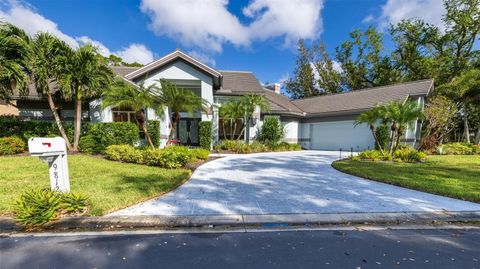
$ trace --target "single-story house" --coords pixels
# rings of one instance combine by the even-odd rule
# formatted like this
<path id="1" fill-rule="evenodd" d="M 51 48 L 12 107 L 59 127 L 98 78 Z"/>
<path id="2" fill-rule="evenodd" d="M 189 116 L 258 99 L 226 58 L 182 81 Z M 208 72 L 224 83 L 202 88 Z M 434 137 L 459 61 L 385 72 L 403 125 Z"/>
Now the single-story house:
<path id="1" fill-rule="evenodd" d="M 247 94 L 257 94 L 264 95 L 270 106 L 270 112 L 261 111 L 258 107 L 249 126 L 251 139 L 255 139 L 265 117 L 272 116 L 278 117 L 285 127 L 284 141 L 301 144 L 304 149 L 337 150 L 341 148 L 345 150 L 361 150 L 374 147 L 374 141 L 367 125 L 354 126 L 354 121 L 359 114 L 368 110 L 379 104 L 391 101 L 400 101 L 413 100 L 423 107 L 426 96 L 433 90 L 433 80 L 425 80 L 373 88 L 338 94 L 292 100 L 281 94 L 279 85 L 262 86 L 251 71 L 227 71 L 217 70 L 178 50 L 177 50 L 143 67 L 111 67 L 116 74 L 134 83 L 149 86 L 161 79 L 165 79 L 181 87 L 190 89 L 215 106 L 208 112 L 182 113 L 176 136 L 181 144 L 195 146 L 199 143 L 198 131 L 199 121 L 213 121 L 213 142 L 218 142 L 224 135 L 218 108 L 226 101 Z M 45 99 L 37 94 L 34 87 L 30 86 L 30 93 L 26 96 L 15 96 L 16 108 L 0 103 L 0 115 L 12 114 L 26 120 L 52 120 L 52 115 Z M 135 112 L 126 107 L 101 107 L 101 98 L 96 98 L 85 104 L 83 118 L 92 122 L 133 121 Z M 171 114 L 167 107 L 163 116 L 155 114 L 153 110 L 147 108 L 146 115 L 147 119 L 161 120 L 161 147 L 166 144 L 170 126 Z M 417 145 L 420 138 L 422 121 L 418 120 L 407 131 L 405 137 L 408 144 Z M 60 104 L 60 116 L 65 120 L 73 120 L 73 105 L 67 102 Z"/>

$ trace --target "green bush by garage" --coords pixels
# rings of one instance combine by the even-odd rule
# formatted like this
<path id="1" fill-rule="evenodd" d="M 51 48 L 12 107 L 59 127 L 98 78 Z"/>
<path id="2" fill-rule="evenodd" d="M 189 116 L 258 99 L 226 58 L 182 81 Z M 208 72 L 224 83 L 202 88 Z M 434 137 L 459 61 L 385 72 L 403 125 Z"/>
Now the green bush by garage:
<path id="1" fill-rule="evenodd" d="M 199 137 L 200 147 L 204 149 L 210 150 L 211 149 L 212 141 L 212 122 L 210 121 L 201 121 L 199 124 Z"/>

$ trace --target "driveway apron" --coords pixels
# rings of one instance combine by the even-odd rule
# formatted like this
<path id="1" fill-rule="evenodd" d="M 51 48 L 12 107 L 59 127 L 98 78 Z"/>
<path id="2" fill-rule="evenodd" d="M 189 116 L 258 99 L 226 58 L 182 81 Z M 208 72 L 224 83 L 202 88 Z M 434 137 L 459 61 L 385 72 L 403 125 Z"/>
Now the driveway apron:
<path id="1" fill-rule="evenodd" d="M 480 211 L 480 204 L 434 195 L 368 180 L 342 173 L 331 167 L 331 163 L 338 158 L 338 152 L 312 151 L 268 153 L 229 156 L 206 163 L 196 170 L 189 181 L 174 191 L 160 197 L 111 213 L 110 216 L 145 215 L 174 215 L 178 216 L 197 215 L 257 214 L 333 213 L 367 212 L 417 212 L 448 211 Z"/>

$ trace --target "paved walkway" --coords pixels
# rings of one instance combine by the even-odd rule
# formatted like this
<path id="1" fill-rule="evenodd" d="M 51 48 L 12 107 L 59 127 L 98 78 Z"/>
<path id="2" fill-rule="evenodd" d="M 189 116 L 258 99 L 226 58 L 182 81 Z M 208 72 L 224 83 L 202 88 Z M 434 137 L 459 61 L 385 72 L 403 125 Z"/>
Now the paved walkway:
<path id="1" fill-rule="evenodd" d="M 113 213 L 110 215 L 213 215 L 236 214 L 273 214 L 363 212 L 384 212 L 461 211 L 480 211 L 480 204 L 472 203 L 416 191 L 367 180 L 341 173 L 331 167 L 331 162 L 338 158 L 338 152 L 308 151 L 271 153 L 230 156 L 209 162 L 198 168 L 188 182 L 176 190 L 160 197 Z"/>

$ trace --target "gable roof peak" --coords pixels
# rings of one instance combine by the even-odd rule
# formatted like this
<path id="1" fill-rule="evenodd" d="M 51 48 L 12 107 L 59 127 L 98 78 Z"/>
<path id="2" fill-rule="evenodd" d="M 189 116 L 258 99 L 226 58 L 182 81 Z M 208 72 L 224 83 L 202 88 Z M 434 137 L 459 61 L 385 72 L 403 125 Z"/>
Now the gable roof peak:
<path id="1" fill-rule="evenodd" d="M 125 75 L 126 78 L 131 80 L 143 75 L 151 71 L 161 67 L 170 63 L 178 59 L 182 59 L 184 61 L 205 72 L 214 77 L 218 78 L 222 76 L 220 72 L 213 68 L 203 63 L 189 55 L 177 48 L 177 49 L 161 58 L 154 61 L 132 72 Z"/>

